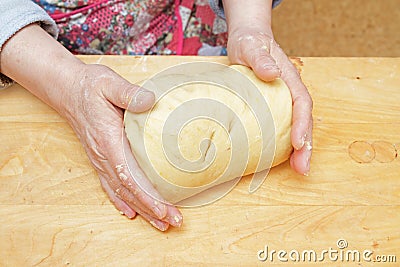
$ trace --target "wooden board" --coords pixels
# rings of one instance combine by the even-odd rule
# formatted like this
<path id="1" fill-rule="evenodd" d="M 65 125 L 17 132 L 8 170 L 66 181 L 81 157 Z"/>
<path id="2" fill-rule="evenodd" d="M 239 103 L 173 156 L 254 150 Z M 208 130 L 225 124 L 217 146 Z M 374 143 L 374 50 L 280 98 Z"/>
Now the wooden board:
<path id="1" fill-rule="evenodd" d="M 62 265 L 127 266 L 197 266 L 201 265 L 240 266 L 282 264 L 277 258 L 263 262 L 258 260 L 257 253 L 268 245 L 269 250 L 314 250 L 318 253 L 329 248 L 338 249 L 336 242 L 344 238 L 348 244 L 347 250 L 371 250 L 375 255 L 397 255 L 397 265 L 400 260 L 400 159 L 389 151 L 400 149 L 400 58 L 303 58 L 295 60 L 301 70 L 301 74 L 314 100 L 314 152 L 309 178 L 295 174 L 286 163 L 274 168 L 261 188 L 253 194 L 248 193 L 249 181 L 245 179 L 229 194 L 218 202 L 201 208 L 183 209 L 184 225 L 179 229 L 171 229 L 165 234 L 153 229 L 140 217 L 131 221 L 118 214 L 102 191 L 94 170 L 70 127 L 60 116 L 17 84 L 0 92 L 0 266 L 58 266 Z M 183 62 L 206 60 L 228 63 L 226 58 L 174 57 L 142 57 L 90 56 L 81 58 L 88 63 L 101 63 L 109 66 L 132 82 L 140 81 L 166 67 Z M 353 142 L 372 147 L 376 155 L 368 162 L 358 163 L 356 148 L 353 157 L 349 155 L 349 147 Z M 342 266 L 343 262 L 325 259 L 320 265 Z M 352 265 L 376 265 L 362 260 Z"/>

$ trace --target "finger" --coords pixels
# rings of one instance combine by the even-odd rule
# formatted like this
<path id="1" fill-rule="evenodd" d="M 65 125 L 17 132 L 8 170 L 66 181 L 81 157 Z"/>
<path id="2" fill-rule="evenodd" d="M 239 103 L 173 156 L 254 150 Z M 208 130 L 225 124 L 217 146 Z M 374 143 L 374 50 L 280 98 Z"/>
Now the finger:
<path id="1" fill-rule="evenodd" d="M 277 44 L 272 50 L 272 54 L 276 59 L 282 71 L 282 78 L 289 88 L 292 96 L 293 104 L 293 113 L 292 124 L 291 139 L 292 145 L 295 149 L 290 159 L 290 166 L 297 172 L 304 175 L 308 175 L 310 168 L 310 162 L 312 151 L 312 131 L 313 125 L 312 113 L 313 103 L 307 89 L 302 81 L 298 71 L 280 47 Z"/>
<path id="2" fill-rule="evenodd" d="M 290 165 L 293 170 L 302 175 L 307 176 L 309 175 L 309 169 L 310 169 L 308 157 L 309 159 L 311 156 L 311 151 L 305 150 L 306 149 L 303 149 L 299 150 L 294 150 L 290 158 Z"/>
<path id="3" fill-rule="evenodd" d="M 142 213 L 139 209 L 138 212 L 145 220 L 149 222 L 152 226 L 161 231 L 166 231 L 169 227 L 169 223 L 167 222 L 162 221 L 155 218 L 145 213 Z"/>
<path id="4" fill-rule="evenodd" d="M 129 142 L 125 134 L 123 134 L 124 146 L 124 153 L 125 159 L 127 163 L 128 169 L 121 168 L 117 171 L 123 175 L 119 174 L 120 177 L 131 177 L 134 183 L 129 184 L 130 179 L 123 179 L 122 183 L 129 188 L 132 188 L 132 186 L 137 185 L 142 191 L 146 193 L 141 200 L 145 205 L 154 203 L 158 205 L 164 204 L 165 212 L 165 216 L 169 217 L 170 221 L 173 226 L 180 226 L 182 222 L 182 215 L 178 209 L 173 205 L 167 202 L 158 192 L 150 182 L 147 178 L 142 170 L 134 158 L 129 145 Z"/>
<path id="5" fill-rule="evenodd" d="M 269 49 L 266 45 L 262 45 L 262 46 L 243 51 L 244 55 L 243 59 L 249 67 L 251 67 L 257 76 L 261 79 L 265 81 L 271 81 L 281 76 L 281 72 L 274 58 L 269 54 Z"/>
<path id="6" fill-rule="evenodd" d="M 163 198 L 161 197 L 151 184 L 134 159 L 129 146 L 127 138 L 122 130 L 122 137 L 124 145 L 124 149 L 120 149 L 116 144 L 121 143 L 118 139 L 113 142 L 107 142 L 114 144 L 107 147 L 107 153 L 114 156 L 108 160 L 115 168 L 116 174 L 123 186 L 129 189 L 135 197 L 143 206 L 143 210 L 150 211 L 161 220 L 167 215 L 167 208 L 164 204 Z M 154 95 L 153 93 L 142 88 L 135 90 L 131 90 L 136 94 L 132 96 L 132 100 L 128 107 L 131 110 L 138 112 L 138 110 L 133 107 L 137 104 L 142 104 L 141 100 L 140 100 L 143 95 L 147 98 L 150 93 L 151 105 L 154 101 Z M 123 97 L 122 99 L 118 99 L 119 95 L 113 95 L 109 89 L 105 95 L 112 101 L 116 102 L 115 105 L 118 101 L 122 101 L 130 97 Z M 179 211 L 173 206 L 169 205 L 169 209 L 175 214 L 179 214 Z M 118 185 L 114 183 L 114 190 L 117 190 Z M 119 129 L 123 130 L 122 120 Z M 125 93 L 126 96 L 130 94 L 127 90 Z M 125 197 L 130 197 L 127 193 Z M 181 216 L 175 217 L 176 218 L 181 218 Z M 174 222 L 175 225 L 180 223 Z"/>
<path id="7" fill-rule="evenodd" d="M 103 92 L 104 96 L 114 105 L 123 109 L 128 110 L 132 112 L 138 113 L 143 112 L 151 108 L 154 103 L 155 99 L 154 93 L 146 89 L 136 85 L 130 83 L 121 77 L 119 81 L 113 80 L 113 83 L 109 85 L 104 87 Z"/>
<path id="8" fill-rule="evenodd" d="M 305 142 L 309 134 L 309 129 L 312 128 L 312 118 L 311 114 L 312 110 L 312 104 L 309 96 L 300 95 L 293 99 L 293 110 L 292 127 L 291 138 L 293 147 L 297 150 L 301 149 L 305 144 Z"/>
<path id="9" fill-rule="evenodd" d="M 100 172 L 102 171 L 107 180 L 109 185 L 114 192 L 121 191 L 116 193 L 124 194 L 120 196 L 126 203 L 136 201 L 135 206 L 142 206 L 142 209 L 160 219 L 163 219 L 167 213 L 167 206 L 161 201 L 162 199 L 141 170 L 134 159 L 131 151 L 124 131 L 121 117 L 116 117 L 107 123 L 109 128 L 99 140 L 89 142 L 96 144 L 90 148 L 90 152 L 96 156 L 92 156 L 94 164 Z M 124 186 L 130 193 L 126 193 L 122 189 Z M 119 136 L 114 133 L 119 131 Z M 85 136 L 91 136 L 89 133 Z"/>
<path id="10" fill-rule="evenodd" d="M 167 216 L 165 216 L 161 219 L 154 216 L 151 210 L 150 210 L 139 201 L 136 199 L 134 195 L 132 195 L 128 189 L 122 186 L 122 187 L 118 188 L 116 194 L 118 198 L 126 199 L 127 203 L 129 203 L 131 207 L 133 207 L 137 213 L 138 213 L 144 218 L 154 227 L 162 231 L 164 231 L 168 229 L 170 220 L 172 223 L 172 220 L 167 218 Z M 175 222 L 174 221 L 173 225 L 180 226 Z"/>
<path id="11" fill-rule="evenodd" d="M 121 127 L 120 138 L 113 136 L 105 146 L 105 151 L 112 156 L 108 158 L 105 168 L 107 173 L 110 175 L 110 185 L 114 190 L 121 189 L 121 185 L 127 189 L 132 194 L 125 194 L 122 190 L 121 193 L 124 193 L 124 200 L 127 202 L 132 201 L 128 199 L 133 196 L 138 203 L 134 204 L 138 206 L 141 205 L 142 209 L 160 219 L 165 218 L 168 208 L 164 200 L 154 188 L 138 165 L 133 156 L 129 146 L 127 138 L 123 131 L 121 122 Z"/>
<path id="12" fill-rule="evenodd" d="M 121 184 L 131 192 L 131 195 L 125 193 L 124 196 L 128 199 L 122 198 L 126 202 L 130 201 L 129 196 L 130 198 L 132 194 L 138 203 L 137 205 L 143 205 L 143 209 L 161 219 L 165 217 L 167 213 L 165 205 L 152 197 L 155 193 L 150 195 L 141 188 L 132 177 L 127 166 L 126 155 L 130 155 L 130 158 L 133 158 L 129 146 L 125 149 L 123 143 L 127 144 L 128 142 L 124 132 L 123 121 L 122 116 L 117 115 L 112 117 L 110 113 L 107 118 L 103 119 L 103 123 L 107 126 L 106 130 L 100 129 L 96 132 L 99 134 L 96 139 L 88 142 L 95 145 L 88 146 L 89 154 L 95 154 L 91 157 L 94 164 L 100 172 L 103 171 L 111 188 L 116 192 L 117 189 L 122 188 Z M 147 177 L 140 171 L 138 172 L 132 168 L 131 169 L 135 173 L 143 174 L 135 180 L 139 181 L 143 180 L 147 181 Z M 87 139 L 94 135 L 89 133 L 85 135 Z M 134 168 L 139 168 L 135 161 Z M 119 109 L 114 107 L 115 110 Z"/>
<path id="13" fill-rule="evenodd" d="M 106 180 L 103 175 L 98 175 L 100 176 L 100 180 L 104 190 L 105 190 L 113 204 L 122 212 L 129 218 L 134 218 L 136 214 L 136 211 L 147 221 L 154 227 L 162 231 L 168 230 L 169 223 L 166 220 L 165 222 L 156 218 L 152 216 L 144 209 L 142 209 L 146 207 L 141 206 L 135 199 L 133 196 L 127 197 L 130 193 L 126 188 L 121 187 L 116 190 L 116 192 L 111 188 Z M 136 210 L 134 210 L 124 201 L 121 199 L 128 199 L 128 203 Z M 134 214 L 134 216 L 131 215 Z"/>
<path id="14" fill-rule="evenodd" d="M 181 226 L 183 222 L 183 218 L 181 213 L 180 212 L 177 208 L 173 206 L 169 206 L 169 207 L 167 210 L 167 214 L 165 218 L 166 221 L 171 225 L 175 227 L 179 227 Z"/>
<path id="15" fill-rule="evenodd" d="M 309 94 L 307 89 L 303 83 L 299 74 L 296 68 L 286 56 L 281 49 L 275 49 L 279 52 L 277 56 L 281 58 L 280 62 L 282 62 L 281 66 L 282 72 L 282 78 L 290 89 L 291 94 L 293 102 L 293 110 L 292 127 L 291 138 L 293 147 L 297 150 L 299 150 L 304 146 L 307 133 L 310 128 L 312 132 L 312 111 L 313 105 L 312 100 Z"/>
<path id="16" fill-rule="evenodd" d="M 121 180 L 121 175 L 118 176 L 113 168 L 108 164 L 104 164 L 107 165 L 103 167 L 107 173 L 108 177 L 107 182 L 112 190 L 115 196 L 121 199 L 126 203 L 132 208 L 136 210 L 141 208 L 142 213 L 146 213 L 157 218 L 162 219 L 166 216 L 166 210 L 163 204 L 158 203 L 155 201 L 147 201 L 147 197 L 146 193 L 141 190 L 137 186 L 134 182 L 130 183 L 130 188 L 123 186 L 122 180 L 125 180 L 125 177 Z M 118 166 L 122 166 L 122 164 Z M 128 179 L 127 175 L 126 179 Z"/>
<path id="17" fill-rule="evenodd" d="M 117 197 L 112 189 L 108 184 L 104 176 L 100 174 L 99 175 L 100 180 L 103 190 L 105 191 L 109 198 L 116 208 L 130 219 L 133 219 L 136 215 L 136 213 L 134 209 L 133 209 L 121 199 Z"/>
<path id="18" fill-rule="evenodd" d="M 293 169 L 300 174 L 302 174 L 306 176 L 308 176 L 310 172 L 310 164 L 312 153 L 312 129 L 311 126 L 307 132 L 304 146 L 299 150 L 294 150 L 291 156 L 290 160 L 290 164 L 292 168 Z"/>

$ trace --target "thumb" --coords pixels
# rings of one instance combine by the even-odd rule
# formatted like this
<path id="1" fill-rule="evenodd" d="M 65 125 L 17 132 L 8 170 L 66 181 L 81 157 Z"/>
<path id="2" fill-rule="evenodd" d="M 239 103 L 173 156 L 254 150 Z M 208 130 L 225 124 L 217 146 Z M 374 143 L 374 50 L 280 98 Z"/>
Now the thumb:
<path id="1" fill-rule="evenodd" d="M 270 54 L 268 49 L 264 45 L 263 47 L 247 51 L 244 57 L 245 61 L 253 70 L 257 76 L 261 79 L 265 81 L 271 81 L 281 76 L 281 72 L 274 58 Z"/>
<path id="2" fill-rule="evenodd" d="M 138 113 L 146 111 L 152 107 L 155 101 L 155 97 L 154 93 L 142 87 L 126 82 L 122 86 L 116 87 L 112 90 L 105 90 L 104 94 L 107 99 L 114 105 L 127 110 L 131 112 Z"/>

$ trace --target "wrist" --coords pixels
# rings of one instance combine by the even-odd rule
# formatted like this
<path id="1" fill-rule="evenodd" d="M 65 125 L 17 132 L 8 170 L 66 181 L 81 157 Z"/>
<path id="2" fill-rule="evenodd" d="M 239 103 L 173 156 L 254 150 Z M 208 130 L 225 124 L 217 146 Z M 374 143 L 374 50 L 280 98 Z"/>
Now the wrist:
<path id="1" fill-rule="evenodd" d="M 18 32 L 4 44 L 1 54 L 1 68 L 3 73 L 17 82 L 35 95 L 58 111 L 60 106 L 64 100 L 60 100 L 63 96 L 63 92 L 74 87 L 69 85 L 79 73 L 79 69 L 84 64 L 61 45 L 37 24 L 32 24 L 23 28 Z"/>
<path id="2" fill-rule="evenodd" d="M 226 16 L 228 28 L 228 33 L 230 34 L 238 31 L 242 31 L 248 29 L 253 29 L 261 32 L 272 33 L 271 24 L 271 20 L 272 0 L 252 0 L 251 3 L 244 4 L 243 1 L 237 0 L 223 0 L 225 14 Z"/>
<path id="3" fill-rule="evenodd" d="M 87 75 L 87 65 L 81 61 L 76 58 L 76 60 L 67 60 L 60 63 L 59 67 L 62 67 L 56 72 L 60 74 L 54 74 L 48 79 L 49 81 L 44 89 L 46 93 L 44 101 L 55 109 L 61 116 L 65 117 L 69 117 L 74 112 L 74 106 L 76 105 L 71 105 L 81 100 L 82 94 L 81 92 L 84 86 L 82 82 Z"/>

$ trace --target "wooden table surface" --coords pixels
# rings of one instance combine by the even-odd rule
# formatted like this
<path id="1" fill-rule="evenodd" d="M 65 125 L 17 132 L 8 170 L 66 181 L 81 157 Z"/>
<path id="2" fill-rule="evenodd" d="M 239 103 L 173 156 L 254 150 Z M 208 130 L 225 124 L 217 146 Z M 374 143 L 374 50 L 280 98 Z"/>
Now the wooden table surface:
<path id="1" fill-rule="evenodd" d="M 129 266 L 156 265 L 171 266 L 205 265 L 220 266 L 243 266 L 281 264 L 275 253 L 273 261 L 269 258 L 264 262 L 258 260 L 258 252 L 263 249 L 292 251 L 315 250 L 318 254 L 330 248 L 342 251 L 353 250 L 363 251 L 370 250 L 374 253 L 372 257 L 396 255 L 397 265 L 400 261 L 400 159 L 397 155 L 400 151 L 400 58 L 303 58 L 294 60 L 301 70 L 301 74 L 314 100 L 314 151 L 309 178 L 294 174 L 287 162 L 273 169 L 260 189 L 253 194 L 248 193 L 249 180 L 243 179 L 233 191 L 218 202 L 201 208 L 183 209 L 184 223 L 181 228 L 162 233 L 152 228 L 140 217 L 130 221 L 119 214 L 103 192 L 95 172 L 77 138 L 66 122 L 56 113 L 20 86 L 15 85 L 0 92 L 0 266 L 58 266 L 62 265 Z M 228 63 L 226 58 L 176 57 L 91 57 L 81 57 L 86 63 L 101 63 L 109 66 L 133 83 L 139 81 L 166 67 L 183 62 L 205 60 Z M 330 260 L 327 255 L 322 265 L 342 266 L 345 262 Z M 348 247 L 340 250 L 337 243 L 340 238 L 347 241 Z M 376 265 L 362 260 L 355 265 Z"/>

